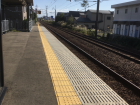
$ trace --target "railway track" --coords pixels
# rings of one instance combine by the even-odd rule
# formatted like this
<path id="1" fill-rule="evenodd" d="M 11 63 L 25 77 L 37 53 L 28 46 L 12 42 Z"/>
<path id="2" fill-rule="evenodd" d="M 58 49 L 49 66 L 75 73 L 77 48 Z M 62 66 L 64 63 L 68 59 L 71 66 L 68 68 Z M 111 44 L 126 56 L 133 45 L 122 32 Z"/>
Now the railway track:
<path id="1" fill-rule="evenodd" d="M 58 27 L 56 28 L 67 33 L 71 35 L 79 38 L 93 44 L 102 48 L 108 50 L 121 56 L 132 61 L 137 62 L 135 63 L 140 63 L 140 52 L 136 51 L 133 51 L 127 48 L 119 46 L 117 46 L 107 43 L 101 41 L 92 37 L 80 34 L 81 33 L 75 33 L 71 31 L 64 29 L 60 27 Z"/>
<path id="2" fill-rule="evenodd" d="M 57 33 L 56 29 L 55 32 L 52 27 L 46 24 L 42 23 L 42 24 L 54 34 L 57 35 L 65 40 L 77 49 L 91 60 L 101 67 L 114 77 L 118 79 L 120 82 L 121 80 L 121 83 L 125 84 L 125 86 L 129 87 L 131 90 L 137 94 L 140 94 L 140 88 L 125 78 L 119 74 L 117 73 L 113 70 L 108 67 L 104 64 L 102 63 L 98 60 L 86 52 L 82 49 L 78 47 L 78 46 L 71 42 L 67 39 L 63 37 L 63 36 L 58 33 Z"/>

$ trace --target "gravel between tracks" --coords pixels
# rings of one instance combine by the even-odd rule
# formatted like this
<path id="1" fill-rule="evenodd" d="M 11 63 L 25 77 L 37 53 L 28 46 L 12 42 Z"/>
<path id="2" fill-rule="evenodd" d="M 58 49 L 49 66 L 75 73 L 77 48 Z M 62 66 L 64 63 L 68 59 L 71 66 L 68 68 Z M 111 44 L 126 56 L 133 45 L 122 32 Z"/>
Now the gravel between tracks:
<path id="1" fill-rule="evenodd" d="M 66 33 L 61 31 L 62 30 L 55 29 L 55 30 L 66 38 L 70 40 L 70 41 L 74 43 L 81 48 L 90 54 L 98 60 L 106 65 L 112 69 L 116 72 L 120 74 L 124 77 L 128 79 L 128 80 L 132 82 L 136 85 L 140 87 L 140 64 L 138 64 L 125 58 L 114 53 L 99 47 L 86 41 L 80 39 Z"/>
<path id="2" fill-rule="evenodd" d="M 67 46 L 70 50 L 71 51 L 79 58 L 94 72 L 104 81 L 115 91 L 125 100 L 131 105 L 139 105 L 140 103 L 140 96 L 138 96 L 125 86 L 118 81 L 120 80 L 117 80 L 102 69 L 100 68 L 87 58 L 79 52 L 73 48 L 73 47 L 63 40 L 57 36 L 55 35 L 63 44 Z M 67 34 L 63 32 L 59 31 L 60 34 L 63 34 L 64 37 L 69 39 L 69 40 L 82 48 L 93 56 L 95 57 L 95 55 L 98 60 L 101 59 L 99 60 L 103 62 L 105 61 L 103 60 L 108 58 L 108 60 L 106 60 L 110 62 L 105 62 L 106 63 L 112 67 L 117 67 L 113 64 L 118 65 L 118 61 L 122 63 L 120 64 L 124 64 L 124 62 L 119 59 L 123 59 L 120 57 L 116 58 L 113 57 L 115 56 L 117 55 L 109 54 L 111 53 L 103 50 L 105 49 L 102 49 L 96 46 L 90 44 L 84 41 L 79 40 L 79 39 L 72 36 L 70 36 Z M 128 67 L 135 68 L 135 65 L 134 67 L 131 65 L 136 63 L 132 62 L 126 60 L 125 62 L 127 62 L 131 64 L 130 66 L 126 66 L 124 65 L 119 68 L 116 68 L 115 71 L 121 68 L 121 69 L 125 68 L 123 67 Z M 125 72 L 126 68 L 123 72 L 123 70 L 120 71 L 121 74 L 125 73 L 126 71 Z M 130 75 L 134 74 L 136 73 L 129 72 L 131 73 Z M 114 56 L 112 57 L 108 57 L 110 56 L 108 55 L 112 56 Z M 135 64 L 138 65 L 139 68 L 139 64 Z M 137 78 L 133 78 L 137 80 Z M 129 75 L 129 73 L 126 74 Z M 139 81 L 135 82 L 137 83 Z M 118 70 L 117 72 L 119 73 Z"/>

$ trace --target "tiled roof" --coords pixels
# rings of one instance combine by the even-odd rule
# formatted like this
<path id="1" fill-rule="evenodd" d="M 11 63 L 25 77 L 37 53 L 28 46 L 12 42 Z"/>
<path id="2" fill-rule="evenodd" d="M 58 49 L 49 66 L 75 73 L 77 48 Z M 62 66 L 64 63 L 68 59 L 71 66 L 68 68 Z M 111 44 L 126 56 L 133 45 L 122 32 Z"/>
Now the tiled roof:
<path id="1" fill-rule="evenodd" d="M 79 17 L 75 17 L 75 19 L 77 22 L 86 23 L 95 23 L 97 21 L 92 21 L 88 18 Z M 98 21 L 98 23 L 102 22 L 103 21 Z"/>
<path id="2" fill-rule="evenodd" d="M 69 16 L 73 15 L 71 16 L 75 17 L 79 17 L 81 15 L 78 13 L 86 13 L 83 11 L 69 11 Z"/>
<path id="3" fill-rule="evenodd" d="M 99 13 L 106 14 L 111 14 L 111 11 L 107 10 L 99 10 Z M 96 13 L 96 10 L 87 10 L 94 13 Z"/>

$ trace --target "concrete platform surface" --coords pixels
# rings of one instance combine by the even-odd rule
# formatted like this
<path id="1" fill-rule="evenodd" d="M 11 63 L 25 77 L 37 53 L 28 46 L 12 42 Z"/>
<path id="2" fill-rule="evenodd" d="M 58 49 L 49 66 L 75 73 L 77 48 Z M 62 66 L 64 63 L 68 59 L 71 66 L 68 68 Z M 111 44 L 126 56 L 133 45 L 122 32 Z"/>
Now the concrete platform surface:
<path id="1" fill-rule="evenodd" d="M 57 105 L 57 102 L 53 87 L 52 82 L 47 64 L 47 63 L 41 40 L 37 26 L 34 26 L 31 32 L 10 32 L 6 34 L 3 35 L 3 46 L 4 66 L 4 71 L 5 87 L 8 87 L 2 103 L 2 105 Z"/>

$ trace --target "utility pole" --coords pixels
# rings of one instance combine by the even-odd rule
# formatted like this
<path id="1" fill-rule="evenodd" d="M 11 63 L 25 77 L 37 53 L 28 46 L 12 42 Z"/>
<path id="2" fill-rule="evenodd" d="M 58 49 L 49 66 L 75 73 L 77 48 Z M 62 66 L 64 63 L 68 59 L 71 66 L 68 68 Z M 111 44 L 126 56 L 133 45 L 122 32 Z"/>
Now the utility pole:
<path id="1" fill-rule="evenodd" d="M 46 6 L 46 12 L 47 22 L 48 20 L 48 13 L 47 12 L 48 6 Z"/>
<path id="2" fill-rule="evenodd" d="M 99 4 L 100 0 L 98 0 L 97 3 L 97 9 L 96 18 L 95 29 L 96 29 L 95 32 L 95 38 L 97 38 L 97 34 L 98 24 L 98 18 L 99 8 Z"/>
<path id="3" fill-rule="evenodd" d="M 56 5 L 55 7 L 55 20 L 56 18 Z"/>

